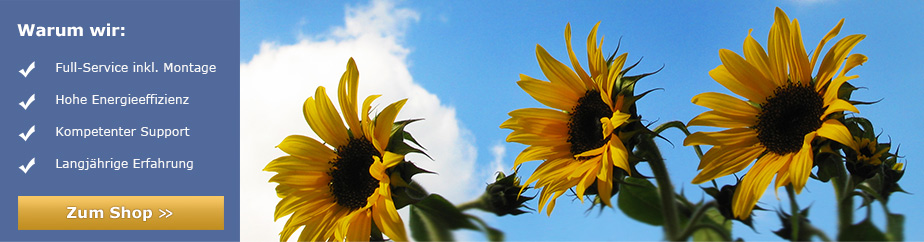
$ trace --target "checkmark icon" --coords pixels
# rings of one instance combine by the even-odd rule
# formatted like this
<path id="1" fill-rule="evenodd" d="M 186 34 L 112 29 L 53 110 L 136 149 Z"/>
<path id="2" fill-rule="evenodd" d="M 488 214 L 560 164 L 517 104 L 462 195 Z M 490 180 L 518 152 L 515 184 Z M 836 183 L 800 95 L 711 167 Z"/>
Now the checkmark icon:
<path id="1" fill-rule="evenodd" d="M 35 94 L 32 94 L 28 100 L 24 102 L 20 102 L 19 105 L 25 109 L 23 110 L 27 110 L 27 108 L 32 104 L 35 99 Z"/>
<path id="2" fill-rule="evenodd" d="M 24 172 L 24 174 L 28 174 L 27 173 L 35 163 L 35 158 L 32 158 L 28 164 L 23 166 L 22 164 L 19 168 Z"/>
<path id="3" fill-rule="evenodd" d="M 25 133 L 20 133 L 19 136 L 25 141 L 27 141 L 30 136 L 35 132 L 35 125 L 34 125 L 24 134 Z"/>
<path id="4" fill-rule="evenodd" d="M 19 70 L 20 73 L 25 77 L 27 77 L 30 72 L 35 68 L 35 62 L 33 61 L 29 66 L 28 68 L 24 70 L 24 69 Z"/>

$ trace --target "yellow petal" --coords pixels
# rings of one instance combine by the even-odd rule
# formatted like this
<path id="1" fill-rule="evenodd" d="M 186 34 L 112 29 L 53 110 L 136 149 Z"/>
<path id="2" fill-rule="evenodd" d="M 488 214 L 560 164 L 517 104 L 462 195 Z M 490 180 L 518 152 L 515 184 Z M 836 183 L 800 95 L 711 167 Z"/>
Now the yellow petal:
<path id="1" fill-rule="evenodd" d="M 728 70 L 725 65 L 720 65 L 714 69 L 709 72 L 709 75 L 720 84 L 732 92 L 749 100 L 759 101 L 763 101 L 766 97 L 752 87 L 748 86 L 731 74 Z"/>
<path id="2" fill-rule="evenodd" d="M 521 132 L 517 132 L 515 131 L 507 136 L 506 141 L 509 142 L 515 142 L 520 143 L 525 145 L 546 146 L 554 146 L 562 144 L 567 143 L 567 136 L 554 136 L 550 137 L 531 133 Z"/>
<path id="3" fill-rule="evenodd" d="M 513 168 L 519 167 L 519 165 L 525 162 L 537 160 L 548 160 L 548 159 L 565 157 L 570 155 L 570 151 L 567 145 L 560 145 L 556 146 L 530 146 L 523 150 L 516 158 L 514 164 Z"/>
<path id="4" fill-rule="evenodd" d="M 574 156 L 574 158 L 578 160 L 585 159 L 601 155 L 607 148 L 606 146 L 602 146 L 600 147 L 586 151 Z"/>
<path id="5" fill-rule="evenodd" d="M 792 78 L 794 83 L 801 83 L 804 85 L 809 85 L 812 80 L 811 74 L 814 68 L 810 64 L 803 44 L 800 27 L 797 19 L 794 19 L 790 25 L 790 43 L 789 54 L 790 78 Z"/>
<path id="6" fill-rule="evenodd" d="M 780 86 L 782 82 L 776 78 L 779 78 L 772 74 L 770 70 L 770 61 L 768 56 L 761 45 L 757 41 L 751 37 L 752 30 L 748 30 L 748 35 L 744 43 L 743 48 L 746 60 L 763 75 L 765 79 L 772 80 L 776 86 Z"/>
<path id="7" fill-rule="evenodd" d="M 588 89 L 583 82 L 573 71 L 550 55 L 545 49 L 538 45 L 537 44 L 536 52 L 537 58 L 541 69 L 550 82 L 565 87 L 565 90 L 571 91 L 574 96 L 582 96 Z"/>
<path id="8" fill-rule="evenodd" d="M 816 132 L 811 132 L 805 135 L 802 147 L 792 158 L 789 169 L 790 171 L 790 181 L 797 194 L 799 194 L 809 178 L 813 165 L 813 156 L 811 144 L 812 140 L 816 137 Z"/>
<path id="9" fill-rule="evenodd" d="M 752 210 L 769 185 L 774 176 L 780 169 L 785 162 L 781 160 L 782 157 L 771 152 L 766 154 L 758 160 L 742 179 L 740 184 L 737 188 L 733 197 L 733 210 L 735 217 L 743 219 L 749 217 Z"/>
<path id="10" fill-rule="evenodd" d="M 793 159 L 796 155 L 795 153 L 791 153 L 786 155 L 781 158 L 780 162 L 784 162 L 780 169 L 777 173 L 774 188 L 774 192 L 777 199 L 779 199 L 779 191 L 778 191 L 780 187 L 785 186 L 791 184 L 791 180 L 790 168 L 792 165 Z"/>
<path id="11" fill-rule="evenodd" d="M 822 61 L 817 77 L 818 83 L 815 85 L 822 86 L 833 78 L 834 78 L 837 70 L 848 56 L 849 52 L 862 40 L 865 38 L 865 35 L 850 35 L 837 42 L 827 53 Z"/>
<path id="12" fill-rule="evenodd" d="M 360 121 L 357 117 L 357 96 L 359 72 L 353 58 L 350 58 L 347 64 L 347 69 L 341 77 L 338 89 L 338 100 L 345 120 L 355 138 L 359 138 L 363 137 L 363 130 L 359 123 Z"/>
<path id="13" fill-rule="evenodd" d="M 744 101 L 725 94 L 713 92 L 707 92 L 696 95 L 691 99 L 692 103 L 705 107 L 713 109 L 717 111 L 734 115 L 751 115 L 756 116 L 760 111 L 758 108 L 751 105 Z"/>
<path id="14" fill-rule="evenodd" d="M 310 202 L 314 202 L 318 200 L 317 198 L 325 194 L 317 192 L 302 192 L 297 195 L 289 196 L 285 197 L 277 203 L 276 208 L 274 214 L 274 221 L 280 218 L 288 215 L 294 212 L 307 210 L 309 208 L 313 209 L 315 207 L 311 207 L 305 206 Z"/>
<path id="15" fill-rule="evenodd" d="M 335 147 L 339 147 L 347 144 L 349 139 L 347 134 L 346 129 L 340 116 L 327 95 L 323 86 L 319 86 L 316 91 L 314 101 L 313 99 L 314 108 L 306 106 L 310 114 L 309 126 L 326 142 Z M 305 105 L 309 104 L 308 100 Z"/>
<path id="16" fill-rule="evenodd" d="M 404 155 L 402 155 L 386 151 L 383 157 L 382 161 L 383 165 L 387 168 L 389 168 L 393 167 L 398 164 L 402 161 L 404 160 Z"/>
<path id="17" fill-rule="evenodd" d="M 323 144 L 311 138 L 299 135 L 290 135 L 283 140 L 277 147 L 288 154 L 308 160 L 317 161 L 317 160 L 324 161 L 329 161 L 337 157 L 336 156 L 335 152 Z"/>
<path id="18" fill-rule="evenodd" d="M 771 96 L 776 87 L 775 83 L 770 80 L 766 77 L 756 68 L 743 58 L 732 51 L 725 49 L 720 49 L 720 58 L 727 71 L 739 82 L 745 87 L 749 89 L 759 96 L 766 97 Z"/>
<path id="19" fill-rule="evenodd" d="M 381 111 L 376 118 L 374 130 L 372 134 L 374 138 L 373 143 L 380 153 L 385 153 L 385 149 L 388 145 L 388 141 L 390 137 L 393 125 L 397 115 L 407 101 L 407 99 L 402 99 L 388 106 Z"/>
<path id="20" fill-rule="evenodd" d="M 844 99 L 836 99 L 831 103 L 829 104 L 824 113 L 821 117 L 822 120 L 830 114 L 837 112 L 848 111 L 856 113 L 859 113 L 859 110 L 853 105 L 848 102 L 843 100 Z"/>
<path id="21" fill-rule="evenodd" d="M 768 37 L 768 49 L 769 67 L 771 75 L 771 79 L 775 81 L 778 86 L 782 86 L 787 85 L 789 81 L 788 70 L 788 40 L 785 36 L 781 27 L 775 23 L 771 26 L 771 30 Z"/>
<path id="22" fill-rule="evenodd" d="M 853 54 L 848 57 L 848 58 L 842 71 L 841 71 L 839 76 L 842 76 L 855 67 L 859 65 L 861 65 L 867 61 L 868 59 L 865 55 L 861 54 Z"/>
<path id="23" fill-rule="evenodd" d="M 611 199 L 612 195 L 613 177 L 612 170 L 607 168 L 609 166 L 604 166 L 600 168 L 600 173 L 603 177 L 601 180 L 598 176 L 597 183 L 598 197 L 600 198 L 603 204 L 607 206 L 612 207 Z"/>
<path id="24" fill-rule="evenodd" d="M 347 140 L 342 139 L 325 124 L 328 123 L 322 119 L 324 119 L 317 108 L 317 101 L 310 97 L 304 102 L 303 111 L 306 121 L 314 132 L 325 142 L 335 147 L 338 147 L 346 144 Z M 323 86 L 318 88 L 323 90 Z"/>
<path id="25" fill-rule="evenodd" d="M 280 172 L 272 177 L 270 178 L 269 182 L 273 182 L 278 183 L 282 185 L 286 185 L 296 187 L 306 187 L 326 185 L 326 182 L 330 181 L 330 176 L 325 172 L 294 171 L 288 172 Z"/>
<path id="26" fill-rule="evenodd" d="M 628 159 L 628 153 L 627 149 L 623 143 L 620 139 L 614 137 L 610 139 L 608 153 L 610 153 L 610 158 L 613 165 L 622 169 L 629 175 L 632 175 L 631 170 Z"/>
<path id="27" fill-rule="evenodd" d="M 374 162 L 370 165 L 369 170 L 370 175 L 374 178 L 380 181 L 388 177 L 385 173 L 386 167 L 378 156 L 373 156 Z"/>
<path id="28" fill-rule="evenodd" d="M 758 143 L 757 133 L 754 129 L 748 128 L 734 128 L 721 131 L 711 132 L 697 132 L 690 135 L 684 140 L 684 146 L 697 145 L 730 146 L 749 146 Z"/>
<path id="29" fill-rule="evenodd" d="M 838 91 L 841 86 L 848 81 L 854 79 L 858 78 L 857 74 L 852 76 L 840 76 L 832 80 L 828 86 L 824 93 L 823 99 L 825 103 L 832 103 L 836 99 L 838 99 Z"/>
<path id="30" fill-rule="evenodd" d="M 282 156 L 271 161 L 263 170 L 271 172 L 290 171 L 312 171 L 325 172 L 329 171 L 331 167 L 329 163 L 330 160 L 321 160 L 317 159 L 311 160 L 301 158 L 294 156 Z"/>
<path id="31" fill-rule="evenodd" d="M 826 42 L 830 40 L 836 36 L 839 32 L 843 24 L 844 20 L 843 18 L 842 18 L 835 27 L 830 30 L 822 40 L 821 40 L 813 53 L 813 55 L 811 61 L 811 66 L 815 66 L 817 58 L 822 50 L 822 49 Z"/>
<path id="32" fill-rule="evenodd" d="M 688 126 L 709 126 L 727 128 L 738 128 L 749 127 L 755 125 L 757 121 L 757 116 L 750 116 L 732 115 L 715 111 L 708 111 L 700 114 L 687 123 Z"/>
<path id="33" fill-rule="evenodd" d="M 386 197 L 381 197 L 376 205 L 372 207 L 372 217 L 377 227 L 389 238 L 394 241 L 406 241 L 408 240 L 404 225 L 402 220 L 395 209 L 394 203 L 390 196 Z"/>
<path id="34" fill-rule="evenodd" d="M 345 241 L 353 241 L 368 242 L 370 238 L 371 226 L 371 220 L 370 211 L 367 209 L 357 210 L 356 215 L 352 216 L 352 218 L 349 223 L 342 223 L 346 231 Z"/>
<path id="35" fill-rule="evenodd" d="M 523 108 L 512 111 L 508 114 L 513 117 L 528 119 L 538 119 L 551 120 L 563 122 L 568 122 L 570 118 L 569 114 L 559 110 L 550 109 L 542 108 Z"/>
<path id="36" fill-rule="evenodd" d="M 712 147 L 703 157 L 699 167 L 702 171 L 692 180 L 692 184 L 698 184 L 732 174 L 739 172 L 748 166 L 752 161 L 756 159 L 764 152 L 765 148 L 759 145 L 753 145 L 741 147 Z"/>
<path id="37" fill-rule="evenodd" d="M 562 121 L 553 120 L 535 119 L 520 119 L 516 121 L 516 127 L 510 126 L 515 132 L 522 132 L 540 135 L 557 136 L 567 136 L 569 130 L 568 126 L 568 122 Z"/>
<path id="38" fill-rule="evenodd" d="M 565 35 L 565 39 L 570 60 L 575 71 L 578 75 L 583 83 L 585 87 L 590 87 L 594 85 L 593 81 L 584 70 L 581 66 L 572 48 L 571 39 L 571 28 L 569 22 L 566 26 Z"/>
<path id="39" fill-rule="evenodd" d="M 849 130 L 839 121 L 830 119 L 825 121 L 822 125 L 817 131 L 817 135 L 826 138 L 830 139 L 849 147 L 855 150 L 859 150 L 859 146 L 853 138 Z"/>
<path id="40" fill-rule="evenodd" d="M 589 34 L 587 40 L 587 51 L 589 63 L 589 66 L 591 74 L 591 78 L 596 78 L 600 76 L 604 75 L 607 68 L 606 62 L 602 54 L 602 49 L 597 43 L 597 32 L 600 22 L 597 22 Z"/>
<path id="41" fill-rule="evenodd" d="M 617 79 L 621 77 L 621 72 L 627 58 L 627 53 L 624 53 L 615 58 L 613 62 L 610 66 L 608 71 L 608 75 L 606 80 L 600 88 L 601 92 L 606 92 L 608 97 L 612 96 L 612 90 L 614 89 L 613 85 L 615 84 Z M 604 100 L 609 104 L 609 100 L 612 98 L 605 98 Z M 618 106 L 613 108 L 619 108 Z"/>
<path id="42" fill-rule="evenodd" d="M 531 79 L 522 79 L 516 83 L 532 97 L 544 105 L 554 108 L 567 111 L 571 111 L 573 107 L 577 104 L 577 101 L 580 97 L 569 91 L 561 90 L 565 88 L 559 85 L 530 78 Z M 521 78 L 525 76 L 521 74 Z"/>
<path id="43" fill-rule="evenodd" d="M 602 159 L 601 156 L 597 156 L 583 161 L 581 168 L 575 169 L 575 173 L 579 173 L 579 175 L 574 177 L 581 177 L 576 187 L 576 194 L 582 203 L 583 201 L 585 189 L 590 186 L 596 178 L 596 176 L 599 172 L 600 163 Z"/>

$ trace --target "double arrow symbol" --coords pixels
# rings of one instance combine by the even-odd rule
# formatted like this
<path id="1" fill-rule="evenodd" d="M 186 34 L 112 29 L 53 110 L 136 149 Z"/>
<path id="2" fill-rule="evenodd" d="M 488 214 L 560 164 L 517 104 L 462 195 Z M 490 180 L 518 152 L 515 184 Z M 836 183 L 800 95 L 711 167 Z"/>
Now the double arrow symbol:
<path id="1" fill-rule="evenodd" d="M 164 218 L 166 215 L 166 218 L 169 218 L 173 213 L 168 209 L 159 209 L 159 210 L 162 214 L 157 218 Z"/>

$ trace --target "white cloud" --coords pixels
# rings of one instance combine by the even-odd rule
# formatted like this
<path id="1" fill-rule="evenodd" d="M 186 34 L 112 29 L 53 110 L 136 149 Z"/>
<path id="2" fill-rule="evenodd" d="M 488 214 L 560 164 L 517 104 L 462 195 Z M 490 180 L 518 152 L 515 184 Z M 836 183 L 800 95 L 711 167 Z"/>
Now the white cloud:
<path id="1" fill-rule="evenodd" d="M 293 44 L 263 43 L 259 51 L 250 61 L 241 65 L 241 239 L 245 241 L 266 241 L 276 239 L 285 221 L 272 222 L 273 209 L 279 200 L 275 194 L 275 183 L 266 183 L 273 173 L 263 172 L 262 168 L 271 160 L 285 154 L 274 147 L 287 135 L 299 134 L 317 138 L 305 122 L 300 109 L 306 97 L 313 96 L 317 86 L 324 86 L 332 100 L 336 100 L 336 87 L 350 57 L 355 59 L 360 72 L 359 99 L 372 94 L 382 94 L 375 107 L 379 110 L 389 103 L 405 98 L 409 99 L 399 115 L 398 119 L 426 118 L 407 127 L 435 160 L 434 162 L 421 155 L 409 155 L 408 159 L 426 169 L 440 173 L 440 175 L 421 174 L 414 178 L 429 190 L 440 194 L 455 202 L 463 202 L 480 194 L 483 185 L 473 174 L 477 154 L 472 136 L 457 119 L 455 109 L 442 104 L 439 98 L 414 82 L 408 68 L 408 48 L 402 45 L 401 40 L 408 25 L 419 20 L 419 14 L 409 9 L 396 8 L 393 3 L 383 0 L 364 5 L 347 7 L 344 26 L 335 27 L 326 33 L 312 36 L 299 36 L 300 40 Z"/>

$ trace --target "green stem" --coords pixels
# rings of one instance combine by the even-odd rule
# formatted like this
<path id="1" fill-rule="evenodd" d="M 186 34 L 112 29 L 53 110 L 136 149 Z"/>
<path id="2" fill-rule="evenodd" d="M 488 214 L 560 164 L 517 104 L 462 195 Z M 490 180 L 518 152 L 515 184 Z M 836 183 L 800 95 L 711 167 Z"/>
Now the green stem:
<path id="1" fill-rule="evenodd" d="M 481 197 L 477 199 L 462 203 L 456 206 L 460 211 L 465 211 L 471 209 L 477 209 L 484 210 Z"/>
<path id="2" fill-rule="evenodd" d="M 817 235 L 822 241 L 826 242 L 830 242 L 831 240 L 824 232 L 810 225 L 808 229 L 813 232 L 813 234 Z"/>
<path id="3" fill-rule="evenodd" d="M 715 207 L 717 205 L 715 201 L 711 201 L 697 208 L 691 216 L 690 220 L 678 239 L 678 240 L 685 241 L 689 239 L 696 230 L 697 225 L 699 221 L 708 209 Z"/>
<path id="4" fill-rule="evenodd" d="M 843 165 L 839 165 L 839 176 L 831 183 L 834 185 L 838 212 L 838 228 L 839 234 L 844 231 L 853 224 L 853 202 L 852 191 L 854 190 L 853 179 L 846 171 L 846 169 Z"/>
<path id="5" fill-rule="evenodd" d="M 678 213 L 674 197 L 675 195 L 673 187 L 669 177 L 667 169 L 659 150 L 652 137 L 647 137 L 642 139 L 638 146 L 640 150 L 647 151 L 649 155 L 647 159 L 657 183 L 659 189 L 661 200 L 661 205 L 664 218 L 664 231 L 667 240 L 672 241 L 679 239 L 679 222 Z"/>
<path id="6" fill-rule="evenodd" d="M 790 225 L 791 223 L 791 241 L 795 241 L 799 240 L 800 220 L 801 213 L 795 197 L 795 193 L 792 185 L 787 185 L 786 189 L 789 199 L 791 210 Z"/>

